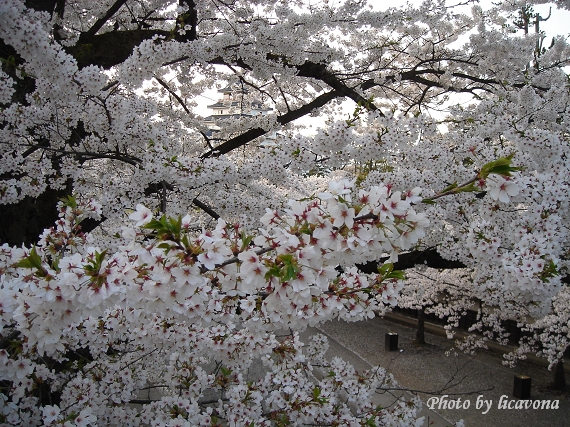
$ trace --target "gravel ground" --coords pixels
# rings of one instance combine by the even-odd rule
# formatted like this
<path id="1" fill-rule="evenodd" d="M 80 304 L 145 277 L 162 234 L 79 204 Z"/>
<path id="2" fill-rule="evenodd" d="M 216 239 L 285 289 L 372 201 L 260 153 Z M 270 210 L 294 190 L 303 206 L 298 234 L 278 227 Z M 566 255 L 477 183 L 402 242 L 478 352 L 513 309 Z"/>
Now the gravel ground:
<path id="1" fill-rule="evenodd" d="M 552 379 L 552 373 L 544 367 L 521 361 L 512 369 L 502 365 L 502 356 L 488 351 L 480 350 L 474 357 L 461 353 L 455 356 L 446 356 L 445 352 L 452 346 L 452 341 L 426 333 L 427 346 L 418 346 L 413 343 L 415 330 L 380 318 L 375 318 L 365 322 L 351 323 L 332 321 L 318 327 L 321 331 L 355 353 L 371 365 L 377 365 L 387 368 L 404 388 L 427 392 L 436 392 L 445 389 L 441 394 L 449 395 L 448 401 L 461 398 L 461 409 L 443 409 L 443 405 L 432 408 L 446 419 L 453 422 L 464 419 L 466 427 L 531 427 L 557 427 L 570 426 L 570 393 L 563 394 L 547 389 L 548 384 Z M 498 405 L 503 395 L 503 404 L 513 400 L 513 407 L 518 400 L 513 397 L 514 376 L 520 374 L 532 377 L 531 400 L 549 400 L 553 407 L 558 399 L 558 409 L 501 409 Z M 385 332 L 398 332 L 400 352 L 387 352 L 384 347 Z M 419 393 L 425 403 L 432 395 L 424 393 Z M 489 409 L 483 400 L 492 401 Z M 477 398 L 483 406 L 477 409 Z M 463 408 L 469 401 L 469 409 Z"/>

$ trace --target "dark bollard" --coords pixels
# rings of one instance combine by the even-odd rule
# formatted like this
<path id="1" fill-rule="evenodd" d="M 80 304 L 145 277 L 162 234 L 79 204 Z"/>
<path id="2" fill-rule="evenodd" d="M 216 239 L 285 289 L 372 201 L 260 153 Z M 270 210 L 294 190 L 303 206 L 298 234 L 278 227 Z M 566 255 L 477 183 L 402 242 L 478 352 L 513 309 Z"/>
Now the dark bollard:
<path id="1" fill-rule="evenodd" d="M 531 377 L 523 375 L 515 375 L 514 379 L 514 383 L 513 396 L 520 399 L 530 399 L 531 381 Z"/>
<path id="2" fill-rule="evenodd" d="M 396 333 L 391 332 L 387 332 L 385 336 L 385 347 L 386 351 L 397 351 L 398 349 L 398 334 Z"/>

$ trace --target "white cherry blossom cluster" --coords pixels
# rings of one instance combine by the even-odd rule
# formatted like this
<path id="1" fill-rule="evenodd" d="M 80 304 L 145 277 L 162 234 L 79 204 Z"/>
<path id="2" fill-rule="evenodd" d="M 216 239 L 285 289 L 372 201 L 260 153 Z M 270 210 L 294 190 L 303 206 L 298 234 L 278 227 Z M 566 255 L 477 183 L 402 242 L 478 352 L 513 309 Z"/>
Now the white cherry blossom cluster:
<path id="1" fill-rule="evenodd" d="M 215 425 L 215 417 L 276 423 L 281 416 L 302 422 L 313 417 L 328 423 L 331 413 L 345 425 L 360 423 L 345 406 L 334 407 L 338 385 L 350 395 L 370 395 L 372 388 L 357 389 L 350 369 L 335 361 L 335 382 L 320 384 L 318 393 L 304 374 L 312 369 L 302 354 L 317 360 L 316 349 L 303 353 L 297 338 L 276 336 L 281 327 L 303 328 L 336 316 L 357 321 L 396 303 L 411 307 L 430 307 L 454 324 L 474 300 L 483 305 L 481 322 L 501 337 L 500 320 L 538 318 L 545 355 L 553 362 L 567 345 L 564 277 L 569 271 L 567 225 L 570 218 L 567 67 L 570 62 L 570 47 L 563 37 L 554 38 L 552 47 L 536 53 L 537 37 L 510 32 L 505 24 L 521 3 L 503 2 L 484 12 L 478 5 L 464 14 L 440 1 L 376 11 L 359 2 L 315 3 L 266 1 L 194 2 L 143 0 L 119 7 L 88 42 L 80 39 L 109 12 L 110 2 L 67 2 L 63 15 L 34 11 L 21 0 L 0 1 L 0 36 L 8 54 L 0 72 L 0 204 L 11 204 L 68 186 L 88 205 L 67 201 L 58 225 L 42 234 L 36 247 L 0 247 L 0 320 L 13 347 L 0 353 L 2 376 L 11 386 L 1 397 L 2 416 L 12 425 L 86 425 L 95 423 L 114 425 Z M 206 90 L 237 82 L 274 109 L 274 114 L 223 124 L 222 132 L 208 139 L 201 118 L 191 110 Z M 355 264 L 433 247 L 445 260 L 460 262 L 469 273 L 415 270 L 406 286 L 386 264 L 377 276 L 360 274 Z M 116 33 L 133 43 L 126 56 L 115 64 L 89 65 L 91 49 L 100 53 L 97 36 L 111 40 Z M 253 140 L 222 155 L 215 149 L 252 128 L 280 132 L 271 146 Z M 311 135 L 300 135 L 288 116 L 324 117 L 327 123 Z M 139 415 L 125 403 L 142 399 L 139 389 L 160 390 L 157 401 L 145 403 Z M 486 165 L 509 157 L 519 172 L 482 174 Z M 244 372 L 258 358 L 273 371 L 251 383 Z M 404 408 L 378 415 L 386 425 L 408 419 L 411 412 Z M 92 235 L 80 232 L 80 218 L 102 219 L 108 218 Z M 48 383 L 63 400 L 58 406 L 38 400 Z M 213 225 L 210 216 L 194 207 L 197 198 L 226 219 Z M 343 96 L 355 103 L 352 116 L 338 106 Z M 454 92 L 473 97 L 454 107 Z M 125 224 L 124 211 L 135 208 L 132 224 Z M 70 368 L 58 371 L 53 364 L 67 362 Z M 165 217 L 152 218 L 158 204 Z M 192 28 L 190 12 L 196 12 L 196 28 Z"/>
<path id="2" fill-rule="evenodd" d="M 4 270 L 1 278 L 2 326 L 22 342 L 19 352 L 2 350 L 2 380 L 11 384 L 3 396 L 15 404 L 28 398 L 40 405 L 44 425 L 89 425 L 95 422 L 116 425 L 138 425 L 146 420 L 152 425 L 209 425 L 214 416 L 236 425 L 248 425 L 253 420 L 267 426 L 280 418 L 299 423 L 318 422 L 360 425 L 362 418 L 382 420 L 389 425 L 413 425 L 419 400 L 382 411 L 370 404 L 370 397 L 390 379 L 382 369 L 359 374 L 343 362 L 334 360 L 327 369 L 334 373 L 315 383 L 308 377 L 314 363 L 322 364 L 327 341 L 317 337 L 305 356 L 297 334 L 279 338 L 274 331 L 315 325 L 333 317 L 355 320 L 371 317 L 387 300 L 391 305 L 398 298 L 400 276 L 387 263 L 376 276 L 364 276 L 352 265 L 363 259 L 373 259 L 385 251 L 397 259 L 397 251 L 407 249 L 421 237 L 428 220 L 411 206 L 420 199 L 418 188 L 403 194 L 383 185 L 354 193 L 352 181 L 331 182 L 328 191 L 303 202 L 292 201 L 284 212 L 268 211 L 256 236 L 220 219 L 214 230 L 192 231 L 192 217 L 155 219 L 152 212 L 141 204 L 130 216 L 136 228 L 123 228 L 121 249 L 113 254 L 90 245 L 92 237 L 81 232 L 81 219 L 99 217 L 100 208 L 95 202 L 78 203 L 71 197 L 62 205 L 59 223 L 45 232 L 36 248 L 2 248 Z M 160 389 L 160 398 L 145 403 L 140 414 L 127 406 L 148 386 Z M 60 405 L 43 405 L 33 396 L 40 382 L 62 396 Z M 260 361 L 271 370 L 253 381 L 247 376 L 247 369 Z M 69 364 L 69 368 L 56 370 L 46 360 Z M 19 412 L 7 412 L 16 425 L 22 422 Z M 28 425 L 40 424 L 37 411 Z"/>
<path id="3" fill-rule="evenodd" d="M 526 336 L 519 347 L 514 351 L 505 356 L 507 363 L 512 365 L 519 359 L 525 359 L 528 353 L 534 353 L 542 357 L 546 358 L 549 363 L 549 369 L 553 369 L 554 365 L 558 363 L 563 363 L 565 359 L 565 352 L 570 345 L 569 334 L 570 315 L 569 308 L 569 297 L 568 287 L 564 286 L 561 290 L 552 300 L 552 310 L 548 314 L 531 324 L 524 326 L 523 330 L 530 333 L 530 336 Z"/>

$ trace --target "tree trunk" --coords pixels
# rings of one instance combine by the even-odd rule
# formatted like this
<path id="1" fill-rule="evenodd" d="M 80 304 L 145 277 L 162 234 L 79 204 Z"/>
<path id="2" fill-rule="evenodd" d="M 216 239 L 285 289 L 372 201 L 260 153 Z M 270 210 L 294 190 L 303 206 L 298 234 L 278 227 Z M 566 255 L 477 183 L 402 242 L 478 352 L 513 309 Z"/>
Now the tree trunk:
<path id="1" fill-rule="evenodd" d="M 54 226 L 58 216 L 57 202 L 64 197 L 71 194 L 71 187 L 62 190 L 54 190 L 49 188 L 36 198 L 26 197 L 18 203 L 5 205 L 0 205 L 0 223 L 3 225 L 0 228 L 0 244 L 7 243 L 10 245 L 19 246 L 23 245 L 30 246 L 37 242 L 40 235 L 44 229 Z"/>
<path id="2" fill-rule="evenodd" d="M 554 379 L 552 384 L 552 388 L 556 390 L 561 390 L 561 391 L 565 390 L 566 386 L 565 376 L 564 369 L 563 361 L 559 360 L 555 365 L 553 372 L 554 372 Z"/>
<path id="3" fill-rule="evenodd" d="M 418 313 L 416 335 L 415 343 L 419 345 L 423 345 L 426 344 L 425 339 L 425 313 L 423 308 L 419 308 Z"/>

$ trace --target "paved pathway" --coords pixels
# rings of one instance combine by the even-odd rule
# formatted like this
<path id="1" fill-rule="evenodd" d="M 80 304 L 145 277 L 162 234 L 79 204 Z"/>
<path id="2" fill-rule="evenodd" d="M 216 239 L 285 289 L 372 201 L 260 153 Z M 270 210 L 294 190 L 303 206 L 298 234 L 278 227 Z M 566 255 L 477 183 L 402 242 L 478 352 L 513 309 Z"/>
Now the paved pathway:
<path id="1" fill-rule="evenodd" d="M 322 333 L 328 337 L 329 345 L 329 349 L 326 356 L 330 359 L 335 356 L 341 357 L 344 360 L 351 363 L 357 371 L 369 370 L 373 365 L 369 363 L 352 350 L 346 347 L 330 336 L 335 334 L 328 334 L 323 328 L 310 328 L 301 335 L 301 340 L 306 343 L 310 336 L 317 333 Z M 434 411 L 428 409 L 426 405 L 418 416 L 425 416 L 424 427 L 446 427 L 454 424 Z M 395 393 L 376 394 L 372 403 L 386 407 L 391 406 L 394 402 L 402 393 Z"/>
<path id="2" fill-rule="evenodd" d="M 446 356 L 444 352 L 451 347 L 452 342 L 440 336 L 425 334 L 428 345 L 419 347 L 412 344 L 415 330 L 378 317 L 368 321 L 353 323 L 333 321 L 307 331 L 304 337 L 318 331 L 327 335 L 330 343 L 329 356 L 338 355 L 351 362 L 359 371 L 377 365 L 387 368 L 404 388 L 429 392 L 445 388 L 450 400 L 460 397 L 463 406 L 469 401 L 469 409 L 443 409 L 443 403 L 437 411 L 426 410 L 423 414 L 429 420 L 423 426 L 444 427 L 463 419 L 467 427 L 559 427 L 570 426 L 570 395 L 557 393 L 546 388 L 553 375 L 544 367 L 520 361 L 514 369 L 502 365 L 502 356 L 486 351 L 480 351 L 473 357 L 462 353 L 456 356 Z M 502 409 L 498 406 L 502 398 L 503 403 L 514 400 L 511 407 L 519 400 L 512 397 L 514 374 L 529 375 L 532 379 L 531 400 L 548 400 L 552 406 L 558 399 L 558 409 Z M 399 336 L 400 352 L 389 352 L 384 349 L 385 332 L 397 332 Z M 419 393 L 425 403 L 433 394 Z M 491 401 L 489 410 L 483 401 Z M 483 406 L 477 409 L 477 398 Z"/>

